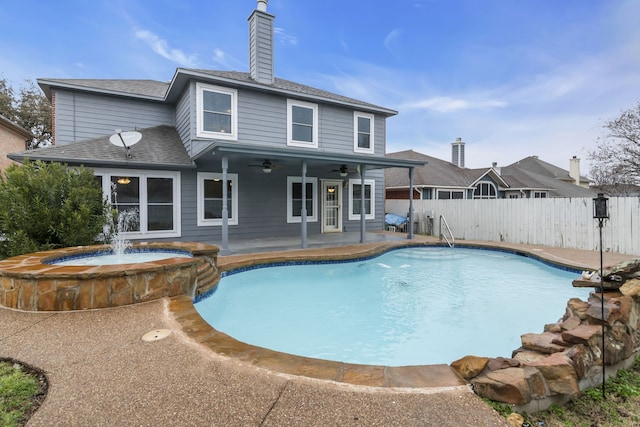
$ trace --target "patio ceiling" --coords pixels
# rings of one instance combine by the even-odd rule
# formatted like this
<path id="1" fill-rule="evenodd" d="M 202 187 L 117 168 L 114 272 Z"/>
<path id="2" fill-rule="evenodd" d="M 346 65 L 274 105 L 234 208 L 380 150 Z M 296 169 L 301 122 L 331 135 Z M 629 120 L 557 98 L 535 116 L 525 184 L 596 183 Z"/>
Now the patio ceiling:
<path id="1" fill-rule="evenodd" d="M 203 159 L 207 156 L 222 157 L 218 155 L 227 155 L 230 160 L 250 158 L 254 161 L 273 160 L 290 165 L 300 164 L 301 160 L 306 160 L 308 164 L 331 164 L 336 166 L 345 165 L 349 167 L 364 166 L 368 169 L 399 168 L 413 168 L 419 166 L 423 166 L 425 162 L 418 160 L 395 159 L 383 157 L 374 157 L 369 155 L 345 154 L 286 148 L 274 148 L 252 145 L 239 145 L 235 143 L 221 142 L 216 142 L 197 159 Z"/>

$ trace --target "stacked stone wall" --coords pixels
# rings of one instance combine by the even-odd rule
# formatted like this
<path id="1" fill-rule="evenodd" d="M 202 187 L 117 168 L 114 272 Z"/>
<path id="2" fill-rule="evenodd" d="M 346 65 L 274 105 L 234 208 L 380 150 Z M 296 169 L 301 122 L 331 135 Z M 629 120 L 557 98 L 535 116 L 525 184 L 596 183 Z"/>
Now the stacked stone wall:
<path id="1" fill-rule="evenodd" d="M 631 366 L 640 350 L 640 260 L 634 260 L 616 266 L 606 274 L 604 291 L 592 291 L 587 301 L 572 299 L 568 302 L 565 314 L 557 323 L 546 325 L 542 333 L 528 333 L 521 336 L 521 347 L 515 350 L 510 358 L 492 358 L 467 356 L 452 363 L 452 367 L 466 380 L 470 383 L 476 393 L 485 398 L 514 405 L 514 411 L 531 413 L 546 409 L 552 404 L 562 404 L 586 388 L 602 383 L 604 365 L 606 378 L 615 375 L 618 369 Z M 579 279 L 574 282 L 574 286 L 600 286 L 591 281 Z"/>
<path id="2" fill-rule="evenodd" d="M 94 247 L 68 248 L 15 257 L 0 261 L 0 305 L 15 309 L 27 311 L 59 311 L 93 309 L 119 306 L 145 302 L 161 298 L 184 294 L 192 297 L 196 295 L 198 287 L 204 283 L 210 284 L 219 276 L 216 264 L 218 248 L 214 246 L 195 243 L 177 243 L 169 245 L 140 244 L 135 246 L 153 249 L 176 249 L 190 251 L 194 258 L 172 258 L 135 264 L 95 266 L 63 266 L 45 263 L 51 259 L 66 257 L 79 253 L 90 253 L 106 249 L 100 246 Z"/>

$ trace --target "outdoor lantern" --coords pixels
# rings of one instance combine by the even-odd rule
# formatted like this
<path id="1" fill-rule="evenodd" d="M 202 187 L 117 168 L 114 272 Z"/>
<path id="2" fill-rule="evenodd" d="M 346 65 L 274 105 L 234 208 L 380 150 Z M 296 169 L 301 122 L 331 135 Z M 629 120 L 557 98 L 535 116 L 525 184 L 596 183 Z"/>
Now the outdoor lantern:
<path id="1" fill-rule="evenodd" d="M 608 211 L 608 198 L 604 197 L 604 193 L 598 193 L 597 197 L 593 199 L 594 205 L 594 211 L 593 218 L 598 219 L 605 219 L 609 218 Z"/>

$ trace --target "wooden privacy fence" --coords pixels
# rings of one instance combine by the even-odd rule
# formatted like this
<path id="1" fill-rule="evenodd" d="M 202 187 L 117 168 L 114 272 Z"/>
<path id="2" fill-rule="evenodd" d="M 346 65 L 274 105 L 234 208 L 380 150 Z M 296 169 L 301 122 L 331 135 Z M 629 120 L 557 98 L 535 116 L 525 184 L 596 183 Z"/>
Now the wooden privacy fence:
<path id="1" fill-rule="evenodd" d="M 439 235 L 439 216 L 444 215 L 456 239 L 505 242 L 589 250 L 599 250 L 599 234 L 598 221 L 593 218 L 593 198 L 548 198 L 544 199 L 446 200 L 413 200 L 414 233 Z M 609 219 L 604 222 L 603 231 L 603 250 L 625 254 L 640 255 L 640 197 L 615 197 L 609 199 Z M 409 200 L 386 200 L 385 212 L 406 216 L 409 208 Z"/>

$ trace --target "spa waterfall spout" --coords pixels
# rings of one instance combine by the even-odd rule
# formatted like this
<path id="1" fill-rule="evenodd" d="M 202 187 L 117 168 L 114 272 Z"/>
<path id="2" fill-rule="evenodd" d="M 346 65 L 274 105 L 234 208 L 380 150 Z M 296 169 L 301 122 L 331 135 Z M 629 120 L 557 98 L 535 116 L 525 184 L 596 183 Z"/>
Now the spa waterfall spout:
<path id="1" fill-rule="evenodd" d="M 131 247 L 131 242 L 125 238 L 125 233 L 133 229 L 138 222 L 139 216 L 137 211 L 133 210 L 126 210 L 118 213 L 116 228 L 116 232 L 111 237 L 110 245 L 114 254 L 120 256 L 124 254 L 127 249 Z"/>

